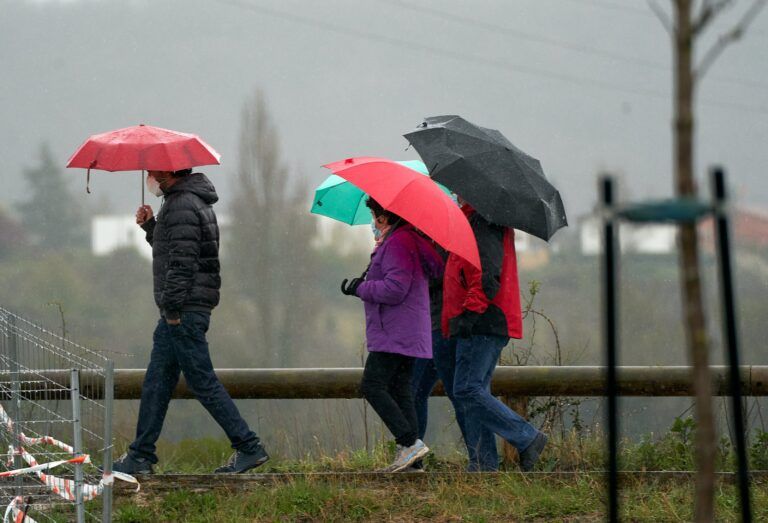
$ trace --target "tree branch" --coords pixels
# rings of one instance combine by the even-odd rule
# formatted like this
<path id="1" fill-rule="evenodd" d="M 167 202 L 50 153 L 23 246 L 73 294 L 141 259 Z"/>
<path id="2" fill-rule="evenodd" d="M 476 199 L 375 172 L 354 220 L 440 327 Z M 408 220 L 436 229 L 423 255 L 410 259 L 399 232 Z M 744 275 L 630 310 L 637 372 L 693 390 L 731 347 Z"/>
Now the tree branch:
<path id="1" fill-rule="evenodd" d="M 733 0 L 706 0 L 702 5 L 699 15 L 693 23 L 692 29 L 694 35 L 696 35 L 703 31 L 709 24 L 719 13 L 733 2 Z"/>
<path id="2" fill-rule="evenodd" d="M 654 13 L 657 17 L 670 36 L 674 35 L 674 27 L 672 21 L 669 16 L 658 4 L 655 0 L 648 0 L 649 7 Z"/>
<path id="3" fill-rule="evenodd" d="M 729 31 L 721 35 L 715 43 L 704 55 L 702 60 L 694 72 L 694 78 L 701 79 L 714 62 L 722 53 L 728 45 L 740 39 L 744 34 L 752 22 L 763 8 L 768 4 L 768 0 L 755 0 L 748 10 L 744 14 L 738 23 Z"/>

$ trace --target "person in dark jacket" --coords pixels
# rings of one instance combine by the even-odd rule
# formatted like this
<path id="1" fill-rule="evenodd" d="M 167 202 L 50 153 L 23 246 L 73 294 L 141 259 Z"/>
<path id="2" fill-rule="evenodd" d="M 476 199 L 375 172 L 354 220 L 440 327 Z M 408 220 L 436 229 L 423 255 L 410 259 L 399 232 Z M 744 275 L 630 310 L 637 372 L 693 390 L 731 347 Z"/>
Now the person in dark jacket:
<path id="1" fill-rule="evenodd" d="M 522 338 L 522 318 L 513 229 L 492 224 L 463 201 L 462 208 L 474 232 L 478 247 L 482 271 L 453 254 L 449 255 L 445 269 L 443 291 L 442 331 L 445 336 L 455 340 L 455 355 L 447 351 L 435 353 L 436 367 L 453 370 L 453 380 L 444 380 L 445 385 L 463 413 L 465 421 L 465 440 L 470 456 L 476 451 L 478 470 L 496 470 L 498 466 L 495 443 L 490 456 L 479 449 L 491 447 L 482 444 L 496 433 L 518 449 L 522 471 L 530 471 L 538 460 L 548 438 L 490 393 L 490 386 L 492 375 L 502 350 L 511 338 Z"/>
<path id="2" fill-rule="evenodd" d="M 185 170 L 174 172 L 150 171 L 146 182 L 151 193 L 164 197 L 164 202 L 156 219 L 150 206 L 141 206 L 136 213 L 136 221 L 145 231 L 147 240 L 153 248 L 154 299 L 160 314 L 153 338 L 153 349 L 143 385 L 135 440 L 131 444 L 127 453 L 114 463 L 113 470 L 133 474 L 152 473 L 152 465 L 158 462 L 155 444 L 161 432 L 171 396 L 183 371 L 188 386 L 228 436 L 235 451 L 228 463 L 214 471 L 218 473 L 241 473 L 261 465 L 269 458 L 255 433 L 251 431 L 226 390 L 215 375 L 206 338 L 212 309 L 218 305 L 221 282 L 218 254 L 219 246 L 219 231 L 212 205 L 219 200 L 214 187 L 205 175 Z"/>
<path id="3" fill-rule="evenodd" d="M 364 277 L 342 282 L 343 294 L 358 296 L 364 303 L 366 322 L 366 339 L 369 355 L 366 361 L 361 387 L 362 394 L 395 437 L 398 449 L 394 462 L 385 471 L 398 472 L 407 468 L 428 453 L 429 449 L 418 436 L 418 425 L 411 390 L 412 371 L 415 359 L 431 359 L 432 348 L 429 309 L 428 278 L 440 276 L 443 269 L 443 261 L 428 241 L 415 231 L 414 227 L 396 215 L 384 209 L 374 200 L 369 198 L 367 204 L 372 211 L 379 237 Z"/>

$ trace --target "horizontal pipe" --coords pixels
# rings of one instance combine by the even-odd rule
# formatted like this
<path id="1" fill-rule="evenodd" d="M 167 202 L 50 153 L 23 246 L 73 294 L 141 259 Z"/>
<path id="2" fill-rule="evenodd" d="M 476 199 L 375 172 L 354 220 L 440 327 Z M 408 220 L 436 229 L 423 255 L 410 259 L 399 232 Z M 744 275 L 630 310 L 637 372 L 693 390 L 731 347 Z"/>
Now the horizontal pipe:
<path id="1" fill-rule="evenodd" d="M 362 368 L 282 368 L 278 369 L 219 369 L 215 372 L 234 399 L 289 399 L 360 398 L 359 386 L 362 374 Z M 573 396 L 578 397 L 605 396 L 605 367 L 591 366 L 498 366 L 494 375 L 492 386 L 493 393 L 500 396 Z M 691 368 L 684 366 L 626 366 L 618 368 L 618 381 L 619 393 L 624 396 L 655 396 L 660 397 L 693 396 Z M 69 370 L 49 370 L 45 371 L 22 372 L 22 395 L 31 399 L 63 399 L 67 397 L 65 389 L 69 383 Z M 140 399 L 145 369 L 116 369 L 114 377 L 115 387 L 114 399 L 129 400 Z M 740 373 L 743 391 L 746 396 L 768 396 L 768 366 L 741 366 Z M 81 389 L 86 396 L 95 399 L 103 399 L 103 377 L 90 370 L 82 370 L 81 375 Z M 713 365 L 711 369 L 714 395 L 728 395 L 727 367 Z M 174 393 L 174 398 L 185 399 L 193 397 L 182 378 Z M 10 382 L 10 374 L 0 372 L 0 382 Z M 433 395 L 444 395 L 442 386 L 438 383 Z M 0 399 L 7 399 L 9 392 L 0 392 Z"/>

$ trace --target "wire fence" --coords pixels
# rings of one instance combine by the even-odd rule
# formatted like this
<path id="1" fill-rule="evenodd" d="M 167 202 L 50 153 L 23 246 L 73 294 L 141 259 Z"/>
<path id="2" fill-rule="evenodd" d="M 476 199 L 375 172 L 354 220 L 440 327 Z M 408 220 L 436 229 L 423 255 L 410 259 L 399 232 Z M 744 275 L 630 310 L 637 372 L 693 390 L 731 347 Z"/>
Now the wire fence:
<path id="1" fill-rule="evenodd" d="M 113 395 L 113 362 L 100 354 L 74 342 L 0 306 L 0 443 L 3 451 L 0 476 L 0 507 L 4 507 L 4 521 L 111 521 L 111 466 L 113 445 L 111 428 Z M 11 472 L 32 468 L 24 473 Z M 98 468 L 105 463 L 104 473 Z"/>

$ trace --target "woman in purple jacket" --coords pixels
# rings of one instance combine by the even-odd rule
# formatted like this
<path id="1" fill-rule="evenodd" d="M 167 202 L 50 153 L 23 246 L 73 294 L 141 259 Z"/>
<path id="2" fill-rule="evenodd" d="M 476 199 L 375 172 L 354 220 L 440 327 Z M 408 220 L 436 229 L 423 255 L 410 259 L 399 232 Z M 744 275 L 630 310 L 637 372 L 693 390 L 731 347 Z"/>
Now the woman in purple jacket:
<path id="1" fill-rule="evenodd" d="M 414 227 L 398 216 L 384 209 L 370 197 L 366 203 L 372 213 L 377 233 L 377 243 L 371 257 L 371 263 L 363 277 L 341 283 L 343 294 L 359 296 L 364 302 L 366 322 L 366 336 L 369 355 L 366 362 L 361 387 L 362 394 L 395 437 L 398 451 L 394 461 L 385 471 L 394 472 L 404 470 L 430 451 L 418 437 L 418 426 L 411 385 L 413 366 L 416 358 L 432 358 L 432 350 L 428 279 L 442 276 L 443 261 L 429 242 L 416 232 Z"/>

